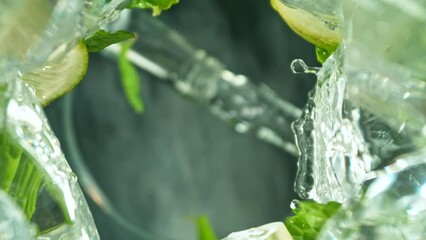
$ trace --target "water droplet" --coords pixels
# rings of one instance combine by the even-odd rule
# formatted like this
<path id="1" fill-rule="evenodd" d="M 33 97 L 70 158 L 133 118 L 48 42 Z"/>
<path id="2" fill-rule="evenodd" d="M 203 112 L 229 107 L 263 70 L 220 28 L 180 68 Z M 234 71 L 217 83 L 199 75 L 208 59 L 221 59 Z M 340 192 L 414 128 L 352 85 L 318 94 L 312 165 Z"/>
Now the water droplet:
<path id="1" fill-rule="evenodd" d="M 307 66 L 303 60 L 299 59 L 296 59 L 292 61 L 291 66 L 293 73 L 298 74 L 304 73 L 307 74 L 313 73 L 311 74 L 317 74 L 320 69 L 321 68 L 315 67 L 311 67 Z"/>
<path id="2" fill-rule="evenodd" d="M 298 208 L 299 204 L 299 200 L 295 199 L 290 203 L 290 208 L 294 210 L 294 209 Z"/>

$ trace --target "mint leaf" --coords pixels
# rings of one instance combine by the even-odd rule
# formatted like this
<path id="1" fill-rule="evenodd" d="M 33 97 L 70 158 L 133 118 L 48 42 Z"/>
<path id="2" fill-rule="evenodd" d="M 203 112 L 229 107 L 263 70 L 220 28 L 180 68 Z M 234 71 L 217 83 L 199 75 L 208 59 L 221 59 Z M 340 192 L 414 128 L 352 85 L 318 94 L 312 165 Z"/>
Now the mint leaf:
<path id="1" fill-rule="evenodd" d="M 71 219 L 68 213 L 65 200 L 59 189 L 48 178 L 47 174 L 38 168 L 36 164 L 36 160 L 22 148 L 20 144 L 6 132 L 0 130 L 0 188 L 14 199 L 28 219 L 37 224 L 39 232 L 52 229 L 63 223 L 72 223 Z M 47 188 L 51 198 L 57 205 L 61 211 L 62 215 L 60 216 L 56 214 L 53 221 L 46 221 L 46 215 L 42 215 L 45 226 L 38 225 L 43 222 L 38 221 L 36 208 L 38 200 L 40 196 L 40 192 L 43 186 Z M 49 201 L 51 209 L 54 203 Z"/>
<path id="2" fill-rule="evenodd" d="M 97 31 L 92 37 L 88 38 L 85 42 L 87 46 L 87 50 L 90 52 L 98 52 L 102 50 L 110 45 L 123 41 L 128 39 L 135 38 L 135 35 L 133 33 L 122 30 L 112 33 L 102 30 Z"/>
<path id="3" fill-rule="evenodd" d="M 140 79 L 138 74 L 136 70 L 130 62 L 127 57 L 127 53 L 134 41 L 123 43 L 121 47 L 121 51 L 118 57 L 118 65 L 121 76 L 121 81 L 124 93 L 129 104 L 136 113 L 143 113 L 144 109 L 144 105 L 142 100 L 140 96 Z"/>
<path id="4" fill-rule="evenodd" d="M 197 227 L 198 231 L 198 240 L 217 240 L 217 238 L 213 229 L 211 225 L 207 216 L 199 216 L 196 220 Z"/>
<path id="5" fill-rule="evenodd" d="M 7 192 L 9 191 L 12 185 L 15 176 L 18 169 L 22 153 L 22 149 L 16 144 L 11 141 L 9 137 L 6 133 L 0 133 L 0 188 Z"/>
<path id="6" fill-rule="evenodd" d="M 334 53 L 336 49 L 334 49 L 330 50 L 326 49 L 316 46 L 315 51 L 316 53 L 317 61 L 322 64 L 328 59 L 328 57 Z"/>
<path id="7" fill-rule="evenodd" d="M 162 10 L 166 10 L 170 8 L 173 4 L 175 4 L 179 2 L 179 0 L 132 0 L 132 1 L 128 7 L 129 8 L 152 8 L 154 12 L 153 13 L 154 16 L 156 16 L 160 14 Z"/>
<path id="8" fill-rule="evenodd" d="M 340 207 L 340 203 L 334 202 L 330 202 L 326 204 L 321 204 L 311 201 L 301 201 L 296 209 L 292 210 L 294 211 L 295 215 L 286 219 L 285 224 L 288 230 L 294 239 L 301 240 L 315 240 L 322 227 L 328 219 L 332 216 L 338 211 Z"/>
<path id="9" fill-rule="evenodd" d="M 35 167 L 27 155 L 23 153 L 23 149 L 6 133 L 0 131 L 0 188 L 14 198 L 16 202 L 21 208 L 29 220 L 30 220 L 35 210 L 37 197 L 41 182 L 41 176 L 35 169 Z"/>

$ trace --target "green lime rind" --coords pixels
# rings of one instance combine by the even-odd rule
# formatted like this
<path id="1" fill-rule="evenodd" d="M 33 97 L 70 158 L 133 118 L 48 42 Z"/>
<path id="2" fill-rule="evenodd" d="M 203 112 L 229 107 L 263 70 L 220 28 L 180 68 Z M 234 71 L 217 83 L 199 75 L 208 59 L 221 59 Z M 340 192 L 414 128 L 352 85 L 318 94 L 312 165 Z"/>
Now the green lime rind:
<path id="1" fill-rule="evenodd" d="M 25 82 L 32 86 L 35 90 L 36 95 L 42 106 L 46 106 L 55 100 L 73 89 L 84 77 L 87 71 L 89 58 L 87 48 L 83 41 L 79 43 L 59 60 L 36 69 L 29 73 L 24 74 L 22 78 Z"/>
<path id="2" fill-rule="evenodd" d="M 292 30 L 303 38 L 317 47 L 316 52 L 318 61 L 322 63 L 335 51 L 342 41 L 341 20 L 333 16 L 316 16 L 303 10 L 302 9 L 283 4 L 280 0 L 271 0 L 271 5 L 280 15 Z"/>

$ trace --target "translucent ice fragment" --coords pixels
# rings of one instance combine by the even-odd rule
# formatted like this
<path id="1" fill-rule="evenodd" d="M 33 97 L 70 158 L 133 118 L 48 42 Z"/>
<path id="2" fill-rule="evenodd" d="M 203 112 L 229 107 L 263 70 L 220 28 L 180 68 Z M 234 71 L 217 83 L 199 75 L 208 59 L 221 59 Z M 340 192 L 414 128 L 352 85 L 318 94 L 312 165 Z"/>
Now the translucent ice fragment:
<path id="1" fill-rule="evenodd" d="M 350 205 L 343 209 L 327 222 L 323 228 L 318 239 L 322 240 L 333 239 L 426 239 L 426 151 L 404 156 L 398 159 L 393 166 L 391 173 L 387 173 L 389 169 L 385 168 L 377 179 L 371 182 L 361 198 L 352 201 Z"/>
<path id="2" fill-rule="evenodd" d="M 83 0 L 84 5 L 82 19 L 83 23 L 83 27 L 82 31 L 83 31 L 85 37 L 89 37 L 101 27 L 110 22 L 116 20 L 120 13 L 119 9 L 126 0 L 112 0 L 108 1 L 102 0 Z"/>
<path id="3" fill-rule="evenodd" d="M 367 172 L 371 171 L 371 165 L 372 159 L 358 127 L 358 121 L 360 117 L 359 109 L 346 103 L 345 94 L 346 81 L 341 76 L 341 51 L 337 51 L 324 65 L 322 69 L 318 74 L 318 82 L 315 92 L 311 93 L 308 103 L 300 119 L 293 124 L 296 135 L 297 144 L 301 153 L 299 160 L 299 168 L 295 186 L 298 193 L 304 198 L 314 199 L 319 202 L 337 201 L 342 202 L 349 198 L 353 193 L 357 191 Z"/>
<path id="4" fill-rule="evenodd" d="M 282 222 L 275 222 L 267 224 L 254 228 L 237 232 L 232 233 L 227 237 L 222 240 L 291 240 L 293 239 L 289 233 L 285 226 Z"/>
<path id="5" fill-rule="evenodd" d="M 80 26 L 81 16 L 82 2 L 78 0 L 22 0 L 8 1 L 2 0 L 0 3 L 0 27 L 2 30 L 0 33 L 0 40 L 2 44 L 0 51 L 0 69 L 9 69 L 12 67 L 19 67 L 21 71 L 25 71 L 41 64 L 47 60 L 51 60 L 66 52 L 77 40 L 82 35 Z"/>
<path id="6" fill-rule="evenodd" d="M 401 66 L 407 69 L 412 75 L 426 77 L 426 60 L 425 56 L 426 42 L 425 31 L 426 33 L 426 1 L 422 0 L 397 1 L 395 0 L 378 0 L 374 1 L 368 0 L 348 0 L 342 1 L 344 4 L 345 30 L 345 43 L 352 53 L 348 56 L 352 60 L 349 64 L 359 64 L 365 66 L 375 60 L 368 57 L 373 56 L 386 62 Z"/>
<path id="7" fill-rule="evenodd" d="M 414 135 L 402 129 L 396 129 L 387 124 L 387 120 L 378 115 L 379 111 L 372 112 L 364 105 L 358 105 L 348 93 L 348 77 L 344 74 L 343 57 L 343 49 L 338 49 L 335 54 L 328 59 L 318 74 L 318 82 L 314 91 L 310 95 L 308 103 L 300 119 L 293 124 L 293 128 L 296 134 L 296 140 L 300 152 L 299 167 L 295 186 L 297 191 L 302 198 L 307 198 L 324 203 L 331 201 L 335 201 L 343 203 L 359 191 L 365 179 L 371 176 L 372 171 L 382 168 L 392 163 L 397 156 L 415 149 Z M 379 94 L 387 90 L 374 91 Z"/>
<path id="8" fill-rule="evenodd" d="M 37 226 L 41 239 L 99 239 L 98 234 L 86 202 L 75 177 L 68 165 L 63 154 L 58 141 L 51 130 L 42 109 L 34 95 L 34 91 L 31 89 L 17 77 L 3 81 L 0 87 L 0 109 L 4 109 L 0 114 L 1 147 L 0 162 L 1 166 L 0 187 L 11 196 L 20 207 L 28 219 Z"/>
<path id="9" fill-rule="evenodd" d="M 22 212 L 19 208 L 14 202 L 7 194 L 0 190 L 0 239 L 7 240 L 35 240 L 35 232 L 31 225 L 28 223 L 26 218 Z"/>
<path id="10" fill-rule="evenodd" d="M 343 1 L 345 9 L 345 37 L 344 46 L 329 59 L 318 74 L 318 83 L 308 102 L 303 115 L 293 126 L 297 136 L 297 141 L 301 154 L 296 185 L 296 189 L 302 197 L 322 202 L 335 201 L 344 202 L 358 192 L 365 180 L 375 178 L 376 172 L 393 163 L 399 155 L 421 149 L 425 145 L 426 123 L 426 82 L 425 57 L 426 47 L 424 36 L 426 21 L 426 2 L 414 0 L 403 3 L 387 0 L 370 1 L 366 0 L 354 1 Z"/>

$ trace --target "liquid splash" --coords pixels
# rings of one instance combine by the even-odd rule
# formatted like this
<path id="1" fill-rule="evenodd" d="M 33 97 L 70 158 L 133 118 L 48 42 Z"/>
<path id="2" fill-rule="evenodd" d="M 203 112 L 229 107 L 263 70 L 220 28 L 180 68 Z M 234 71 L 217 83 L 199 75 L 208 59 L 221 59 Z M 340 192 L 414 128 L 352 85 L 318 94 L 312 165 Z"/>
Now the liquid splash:
<path id="1" fill-rule="evenodd" d="M 318 67 L 313 67 L 307 66 L 305 62 L 301 59 L 296 59 L 292 61 L 291 65 L 291 69 L 293 73 L 298 74 L 313 74 L 317 75 L 320 70 L 320 68 Z"/>

